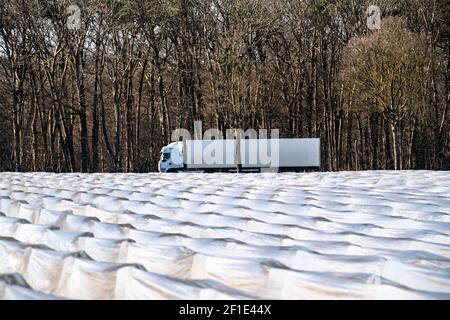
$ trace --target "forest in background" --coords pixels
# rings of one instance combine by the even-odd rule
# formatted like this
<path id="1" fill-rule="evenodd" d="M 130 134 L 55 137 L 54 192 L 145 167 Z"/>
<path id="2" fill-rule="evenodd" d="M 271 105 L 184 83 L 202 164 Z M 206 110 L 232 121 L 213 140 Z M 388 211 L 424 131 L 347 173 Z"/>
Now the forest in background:
<path id="1" fill-rule="evenodd" d="M 443 0 L 166 0 L 0 0 L 0 171 L 107 172 L 147 172 L 156 170 L 161 147 L 168 143 L 173 129 L 184 128 L 193 131 L 194 121 L 201 120 L 204 128 L 280 129 L 280 137 L 320 137 L 322 142 L 322 170 L 427 169 L 450 169 L 450 87 L 449 1 Z M 370 30 L 367 25 L 367 7 L 378 4 L 382 13 L 382 29 Z M 74 3 L 81 9 L 80 28 L 69 28 L 67 8 Z"/>

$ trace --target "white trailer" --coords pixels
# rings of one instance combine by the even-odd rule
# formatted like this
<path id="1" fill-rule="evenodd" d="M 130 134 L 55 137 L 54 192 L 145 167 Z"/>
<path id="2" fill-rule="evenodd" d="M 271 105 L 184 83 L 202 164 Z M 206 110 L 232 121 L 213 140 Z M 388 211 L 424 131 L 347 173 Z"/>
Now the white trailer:
<path id="1" fill-rule="evenodd" d="M 320 158 L 320 139 L 246 139 L 240 140 L 229 139 L 225 140 L 189 140 L 185 142 L 176 142 L 162 148 L 159 169 L 162 172 L 197 171 L 215 172 L 220 171 L 266 171 L 286 171 L 319 170 L 321 163 Z"/>

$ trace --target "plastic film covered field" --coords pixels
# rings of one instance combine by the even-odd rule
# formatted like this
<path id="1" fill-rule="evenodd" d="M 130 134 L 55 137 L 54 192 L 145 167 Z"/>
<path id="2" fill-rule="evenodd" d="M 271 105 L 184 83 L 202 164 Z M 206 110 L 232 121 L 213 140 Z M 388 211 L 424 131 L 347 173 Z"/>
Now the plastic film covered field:
<path id="1" fill-rule="evenodd" d="M 407 172 L 360 172 L 287 174 L 92 174 L 0 173 L 0 299 L 319 299 L 450 299 L 450 172 L 411 171 Z"/>

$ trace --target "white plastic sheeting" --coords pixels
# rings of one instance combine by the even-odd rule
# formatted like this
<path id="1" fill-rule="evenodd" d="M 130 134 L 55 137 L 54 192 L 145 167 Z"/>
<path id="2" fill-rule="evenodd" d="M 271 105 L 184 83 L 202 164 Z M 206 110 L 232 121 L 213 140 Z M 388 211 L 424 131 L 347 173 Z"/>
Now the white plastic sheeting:
<path id="1" fill-rule="evenodd" d="M 63 298 L 88 299 L 227 299 L 240 298 L 299 299 L 400 298 L 405 299 L 450 298 L 450 172 L 381 172 L 285 174 L 187 174 L 98 174 L 0 173 L 0 299 L 40 299 Z"/>
<path id="2" fill-rule="evenodd" d="M 0 296 L 2 299 L 19 300 L 37 300 L 35 299 L 44 300 L 53 300 L 59 298 L 49 295 L 43 294 L 43 293 L 32 290 L 20 274 L 14 273 L 16 274 L 4 274 L 0 275 Z"/>

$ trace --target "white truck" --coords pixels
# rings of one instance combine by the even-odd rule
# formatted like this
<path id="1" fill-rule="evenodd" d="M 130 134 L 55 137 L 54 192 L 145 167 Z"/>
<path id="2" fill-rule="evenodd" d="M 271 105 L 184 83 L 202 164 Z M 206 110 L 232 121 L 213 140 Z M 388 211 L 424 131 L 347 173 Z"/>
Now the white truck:
<path id="1" fill-rule="evenodd" d="M 178 172 L 187 171 L 210 172 L 251 172 L 274 171 L 278 172 L 289 171 L 319 170 L 321 165 L 320 148 L 320 139 L 249 139 L 237 140 L 233 139 L 215 140 L 189 140 L 172 143 L 162 148 L 159 168 L 159 172 Z"/>

